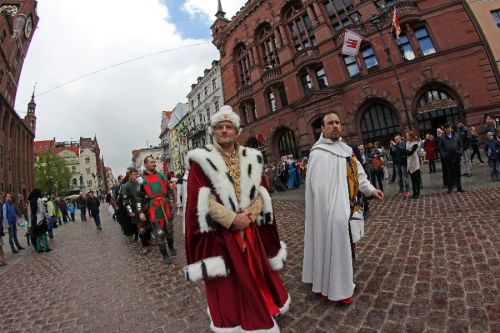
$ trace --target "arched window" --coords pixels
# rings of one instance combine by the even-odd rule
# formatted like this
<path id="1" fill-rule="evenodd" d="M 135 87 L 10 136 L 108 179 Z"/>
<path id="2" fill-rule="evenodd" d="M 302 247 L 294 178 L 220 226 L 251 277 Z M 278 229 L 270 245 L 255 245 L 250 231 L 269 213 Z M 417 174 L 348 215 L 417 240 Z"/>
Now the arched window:
<path id="1" fill-rule="evenodd" d="M 236 60 L 238 68 L 239 76 L 239 83 L 240 87 L 251 84 L 250 75 L 250 61 L 248 53 L 246 47 L 243 43 L 239 43 L 235 48 L 234 53 Z"/>
<path id="2" fill-rule="evenodd" d="M 428 133 L 434 134 L 438 128 L 447 123 L 454 125 L 460 120 L 460 110 L 457 101 L 451 96 L 443 90 L 432 88 L 434 89 L 429 89 L 422 93 L 417 102 L 417 119 L 420 135 L 423 136 Z"/>
<path id="3" fill-rule="evenodd" d="M 337 31 L 350 26 L 354 23 L 358 23 L 355 19 L 359 17 L 356 15 L 351 15 L 355 13 L 356 9 L 352 0 L 326 0 L 322 2 L 331 24 L 334 30 Z"/>
<path id="4" fill-rule="evenodd" d="M 278 136 L 278 144 L 279 152 L 280 156 L 286 156 L 290 154 L 297 158 L 299 157 L 299 153 L 298 146 L 295 134 L 291 129 L 287 128 L 283 128 L 280 132 Z"/>
<path id="5" fill-rule="evenodd" d="M 400 126 L 399 121 L 396 115 L 387 105 L 376 103 L 369 106 L 364 113 L 361 120 L 361 129 L 363 141 L 368 142 L 379 141 L 385 145 L 391 140 L 394 135 L 400 132 Z"/>
<path id="6" fill-rule="evenodd" d="M 298 51 L 312 47 L 318 45 L 314 34 L 312 25 L 311 20 L 307 14 L 301 2 L 299 1 L 293 1 L 283 8 L 283 12 L 285 16 L 289 21 L 288 25 L 294 46 Z"/>
<path id="7" fill-rule="evenodd" d="M 271 68 L 279 64 L 279 60 L 276 48 L 276 42 L 275 37 L 270 24 L 266 22 L 262 24 L 257 28 L 256 32 L 256 36 L 259 43 L 262 60 L 262 64 L 267 67 Z"/>

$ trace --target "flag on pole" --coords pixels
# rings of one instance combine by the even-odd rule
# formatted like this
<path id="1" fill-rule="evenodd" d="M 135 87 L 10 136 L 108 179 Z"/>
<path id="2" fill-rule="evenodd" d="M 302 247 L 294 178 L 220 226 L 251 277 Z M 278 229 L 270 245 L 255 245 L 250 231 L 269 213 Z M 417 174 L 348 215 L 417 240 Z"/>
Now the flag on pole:
<path id="1" fill-rule="evenodd" d="M 344 41 L 341 53 L 345 55 L 354 56 L 358 54 L 362 39 L 363 38 L 359 35 L 349 30 L 345 30 L 344 39 Z"/>
<path id="2" fill-rule="evenodd" d="M 392 23 L 392 28 L 394 29 L 397 39 L 399 39 L 401 33 L 401 29 L 399 21 L 397 14 L 397 10 L 396 7 L 394 7 Z"/>

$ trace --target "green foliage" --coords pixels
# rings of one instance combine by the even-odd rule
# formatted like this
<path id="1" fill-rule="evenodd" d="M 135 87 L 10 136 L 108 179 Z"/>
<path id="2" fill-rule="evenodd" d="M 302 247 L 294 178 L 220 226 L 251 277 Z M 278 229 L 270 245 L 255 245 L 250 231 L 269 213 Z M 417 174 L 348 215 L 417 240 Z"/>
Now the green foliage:
<path id="1" fill-rule="evenodd" d="M 56 195 L 70 188 L 71 173 L 64 159 L 51 150 L 40 154 L 35 162 L 35 186 L 45 193 L 54 194 Z"/>

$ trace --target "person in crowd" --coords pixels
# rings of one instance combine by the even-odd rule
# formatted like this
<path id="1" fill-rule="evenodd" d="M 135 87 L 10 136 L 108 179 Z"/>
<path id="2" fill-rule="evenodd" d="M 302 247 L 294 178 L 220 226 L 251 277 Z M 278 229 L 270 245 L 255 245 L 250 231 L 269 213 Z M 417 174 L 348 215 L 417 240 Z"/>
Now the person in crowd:
<path id="1" fill-rule="evenodd" d="M 457 192 L 464 192 L 461 183 L 461 177 L 460 166 L 463 149 L 462 148 L 462 140 L 460 140 L 460 136 L 453 132 L 451 124 L 445 124 L 445 134 L 442 135 L 439 144 L 439 150 L 441 155 L 443 166 L 443 172 L 445 183 L 445 185 L 451 194 L 453 187 L 457 187 Z"/>
<path id="2" fill-rule="evenodd" d="M 76 201 L 77 203 L 78 209 L 80 209 L 80 214 L 81 220 L 82 222 L 87 221 L 87 207 L 86 198 L 83 192 L 82 191 Z"/>
<path id="3" fill-rule="evenodd" d="M 183 178 L 185 170 L 184 167 L 181 167 L 181 171 L 176 175 L 176 199 L 177 208 L 182 208 L 183 200 L 182 196 Z"/>
<path id="4" fill-rule="evenodd" d="M 471 159 L 471 163 L 474 164 L 473 160 L 475 156 L 477 156 L 480 163 L 482 164 L 484 163 L 481 156 L 480 149 L 480 140 L 475 128 L 476 127 L 470 127 L 471 143 L 472 152 Z"/>
<path id="5" fill-rule="evenodd" d="M 147 254 L 149 251 L 149 242 L 151 238 L 151 226 L 145 218 L 141 219 L 141 214 L 144 214 L 145 209 L 143 205 L 145 200 L 144 195 L 144 191 L 141 191 L 142 179 L 138 169 L 132 167 L 128 169 L 128 180 L 124 185 L 122 189 L 122 195 L 123 205 L 130 219 L 136 226 L 137 234 L 141 241 L 143 254 Z"/>
<path id="6" fill-rule="evenodd" d="M 116 194 L 116 206 L 117 208 L 116 213 L 118 221 L 121 226 L 124 235 L 129 237 L 133 236 L 134 240 L 138 241 L 139 238 L 137 226 L 127 212 L 124 200 L 124 192 L 126 187 L 129 180 L 129 170 L 124 177 L 119 178 L 119 181 Z"/>
<path id="7" fill-rule="evenodd" d="M 46 210 L 44 201 L 43 201 L 41 192 L 39 189 L 35 188 L 30 194 L 28 198 L 29 203 L 28 216 L 31 225 L 31 229 L 35 237 L 35 248 L 38 253 L 45 252 L 50 252 L 49 243 L 47 237 L 48 225 L 47 221 L 48 217 Z"/>
<path id="8" fill-rule="evenodd" d="M 397 175 L 397 164 L 399 164 L 395 162 L 395 156 L 396 152 L 395 147 L 395 143 L 392 139 L 389 143 L 389 154 L 388 154 L 392 162 L 392 174 L 390 179 L 389 182 L 391 184 L 395 182 Z"/>
<path id="9" fill-rule="evenodd" d="M 384 162 L 384 154 L 380 147 L 379 143 L 375 142 L 372 146 L 369 155 L 371 159 L 371 172 L 373 175 L 375 177 L 370 180 L 375 187 L 378 182 L 378 188 L 382 191 L 384 190 L 383 186 L 384 172 L 385 163 Z"/>
<path id="10" fill-rule="evenodd" d="M 424 144 L 425 158 L 428 162 L 429 168 L 429 173 L 436 173 L 436 160 L 437 156 L 436 149 L 436 145 L 434 141 L 434 138 L 432 134 L 427 134 L 425 140 Z"/>
<path id="11" fill-rule="evenodd" d="M 295 189 L 299 187 L 299 180 L 298 169 L 292 154 L 287 157 L 287 162 L 286 162 L 288 173 L 287 185 L 288 189 Z"/>
<path id="12" fill-rule="evenodd" d="M 265 164 L 263 173 L 266 182 L 270 188 L 270 193 L 272 193 L 274 192 L 274 188 L 272 187 L 271 176 L 271 169 L 269 164 Z"/>
<path id="13" fill-rule="evenodd" d="M 413 195 L 412 198 L 414 199 L 418 199 L 420 195 L 420 191 L 421 187 L 420 185 L 421 181 L 420 168 L 420 162 L 418 154 L 419 145 L 419 141 L 417 136 L 412 132 L 410 131 L 406 133 L 406 150 L 405 154 L 407 157 L 407 169 L 411 179 Z"/>
<path id="14" fill-rule="evenodd" d="M 373 143 L 368 143 L 365 150 L 364 151 L 366 163 L 362 166 L 364 167 L 367 174 L 369 181 L 374 185 L 372 186 L 376 186 L 376 181 L 377 179 L 373 165 L 373 150 L 374 148 Z"/>
<path id="15" fill-rule="evenodd" d="M 63 221 L 63 216 L 62 211 L 60 207 L 61 203 L 60 204 L 61 199 L 60 198 L 56 198 L 55 201 L 55 207 L 57 220 L 59 225 L 62 225 Z"/>
<path id="16" fill-rule="evenodd" d="M 272 163 L 271 172 L 272 177 L 271 182 L 271 189 L 280 192 L 286 191 L 286 186 L 282 183 L 281 178 L 281 171 L 280 167 L 275 164 L 277 163 Z"/>
<path id="17" fill-rule="evenodd" d="M 4 266 L 8 263 L 5 262 L 5 256 L 3 248 L 4 243 L 3 238 L 5 235 L 5 227 L 3 221 L 4 220 L 0 220 L 0 266 Z"/>
<path id="18" fill-rule="evenodd" d="M 306 180 L 306 202 L 304 248 L 302 282 L 312 284 L 312 291 L 321 294 L 325 299 L 346 304 L 351 304 L 355 286 L 353 281 L 352 250 L 348 222 L 353 212 L 351 205 L 352 200 L 357 197 L 357 192 L 361 191 L 364 195 L 373 197 L 382 201 L 385 194 L 371 185 L 361 164 L 355 157 L 351 148 L 340 139 L 342 128 L 339 116 L 334 113 L 327 113 L 322 118 L 322 133 L 319 139 L 311 149 L 308 174 Z"/>
<path id="19" fill-rule="evenodd" d="M 100 213 L 99 209 L 100 205 L 100 200 L 95 196 L 94 191 L 91 190 L 86 201 L 87 208 L 90 210 L 92 218 L 93 218 L 98 232 L 102 231 L 102 228 L 100 218 Z"/>
<path id="20" fill-rule="evenodd" d="M 155 239 L 162 257 L 167 264 L 171 264 L 173 259 L 177 254 L 174 244 L 174 234 L 173 215 L 171 209 L 176 204 L 173 202 L 169 202 L 169 189 L 167 176 L 162 172 L 156 171 L 156 162 L 153 156 L 149 155 L 144 160 L 144 171 L 142 177 L 142 182 L 141 191 L 143 191 L 143 198 L 146 199 L 144 203 L 146 211 L 140 213 L 139 217 L 142 222 L 148 221 L 152 229 L 152 235 Z M 182 192 L 182 185 L 178 190 Z M 182 173 L 181 177 L 185 176 Z"/>
<path id="21" fill-rule="evenodd" d="M 62 219 L 64 223 L 67 223 L 68 221 L 68 210 L 67 205 L 64 199 L 63 198 L 59 198 L 58 203 L 58 207 L 61 213 Z"/>
<path id="22" fill-rule="evenodd" d="M 488 115 L 485 116 L 484 133 L 495 133 L 496 129 L 496 123 L 495 119 L 493 119 Z"/>
<path id="23" fill-rule="evenodd" d="M 72 200 L 68 199 L 67 204 L 67 208 L 70 220 L 74 222 L 75 220 L 75 206 Z"/>
<path id="24" fill-rule="evenodd" d="M 4 223 L 7 226 L 9 235 L 9 242 L 11 249 L 13 253 L 17 253 L 25 248 L 20 245 L 17 236 L 17 216 L 12 199 L 12 195 L 8 192 L 5 197 L 5 202 L 2 208 L 2 214 L 4 218 Z"/>
<path id="25" fill-rule="evenodd" d="M 277 271 L 283 268 L 287 253 L 285 244 L 280 242 L 272 207 L 272 200 L 263 180 L 263 154 L 258 150 L 238 145 L 236 140 L 240 130 L 240 117 L 228 106 L 224 106 L 211 117 L 211 129 L 215 145 L 190 151 L 187 156 L 190 165 L 185 216 L 186 230 L 186 258 L 188 266 L 184 270 L 186 279 L 194 282 L 204 280 L 210 320 L 212 330 L 218 332 L 280 332 L 274 317 L 285 313 L 290 305 L 290 297 L 281 280 Z"/>
<path id="26" fill-rule="evenodd" d="M 463 152 L 464 174 L 461 176 L 465 176 L 469 177 L 472 176 L 472 171 L 471 154 L 472 156 L 471 138 L 470 133 L 468 127 L 461 122 L 457 123 L 458 132 L 462 145 Z"/>
<path id="27" fill-rule="evenodd" d="M 491 171 L 490 175 L 492 180 L 500 180 L 498 168 L 500 157 L 500 139 L 496 139 L 493 132 L 487 132 L 487 140 L 484 147 L 484 150 L 488 158 L 488 162 L 490 166 Z"/>
<path id="28" fill-rule="evenodd" d="M 409 189 L 409 184 L 407 166 L 406 148 L 406 144 L 400 135 L 395 135 L 394 142 L 392 150 L 393 152 L 393 161 L 396 165 L 396 169 L 399 180 L 399 192 L 395 195 L 399 196 L 400 195 L 406 198 L 410 196 Z"/>

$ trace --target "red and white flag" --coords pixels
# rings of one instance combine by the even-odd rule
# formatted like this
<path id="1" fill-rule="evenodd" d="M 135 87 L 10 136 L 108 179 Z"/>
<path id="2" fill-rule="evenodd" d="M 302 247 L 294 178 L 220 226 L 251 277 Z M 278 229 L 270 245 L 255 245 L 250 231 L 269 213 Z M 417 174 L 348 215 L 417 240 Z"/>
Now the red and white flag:
<path id="1" fill-rule="evenodd" d="M 345 30 L 344 39 L 344 41 L 341 53 L 345 55 L 354 56 L 355 56 L 359 53 L 359 49 L 361 44 L 362 38 L 361 36 L 349 30 Z"/>
<path id="2" fill-rule="evenodd" d="M 397 14 L 397 11 L 395 6 L 393 13 L 392 26 L 392 27 L 394 30 L 397 38 L 399 39 L 401 33 L 401 29 L 399 21 Z"/>

